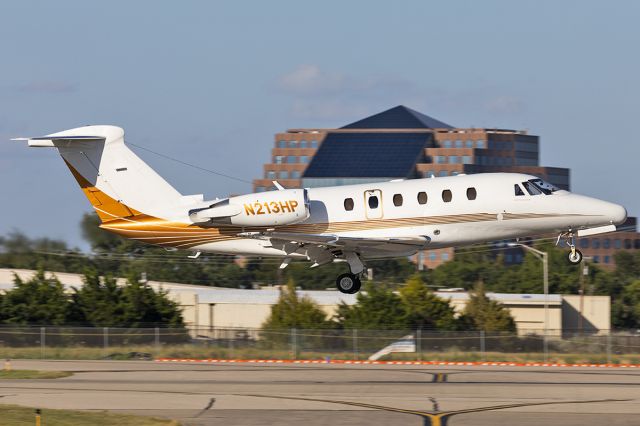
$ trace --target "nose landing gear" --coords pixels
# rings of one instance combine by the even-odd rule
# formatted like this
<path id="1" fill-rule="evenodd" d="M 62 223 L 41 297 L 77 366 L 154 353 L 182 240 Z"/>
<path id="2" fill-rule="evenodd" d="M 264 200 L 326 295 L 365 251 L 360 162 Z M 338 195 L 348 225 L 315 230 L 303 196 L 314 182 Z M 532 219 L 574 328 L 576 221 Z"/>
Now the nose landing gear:
<path id="1" fill-rule="evenodd" d="M 556 245 L 558 245 L 561 239 L 565 238 L 566 244 L 571 248 L 567 256 L 567 260 L 570 264 L 575 265 L 580 264 L 583 259 L 583 255 L 580 250 L 576 249 L 575 242 L 575 237 L 573 232 L 569 231 L 570 232 L 563 233 L 559 235 Z"/>

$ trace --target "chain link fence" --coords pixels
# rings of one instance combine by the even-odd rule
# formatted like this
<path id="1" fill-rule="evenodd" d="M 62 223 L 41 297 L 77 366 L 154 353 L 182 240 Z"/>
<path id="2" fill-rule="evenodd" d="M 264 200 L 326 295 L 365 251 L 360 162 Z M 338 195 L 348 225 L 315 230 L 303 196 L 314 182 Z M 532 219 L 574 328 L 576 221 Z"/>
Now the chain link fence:
<path id="1" fill-rule="evenodd" d="M 169 328 L 16 327 L 0 326 L 0 358 L 94 359 L 120 359 L 166 357 L 236 359 L 342 359 L 364 360 L 376 355 L 380 359 L 469 361 L 496 360 L 514 361 L 521 360 L 579 362 L 626 362 L 640 363 L 640 332 L 622 330 L 593 334 L 565 333 L 563 338 L 557 330 L 549 330 L 546 339 L 543 331 L 533 331 L 526 335 L 480 331 L 446 332 L 429 330 L 311 329 L 281 329 L 277 330 L 224 328 L 173 329 Z"/>

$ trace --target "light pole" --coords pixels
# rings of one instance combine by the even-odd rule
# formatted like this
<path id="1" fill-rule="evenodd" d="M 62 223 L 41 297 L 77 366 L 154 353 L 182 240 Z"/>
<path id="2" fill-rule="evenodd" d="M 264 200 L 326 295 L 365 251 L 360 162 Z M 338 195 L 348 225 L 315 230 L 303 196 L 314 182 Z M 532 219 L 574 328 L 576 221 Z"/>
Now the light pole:
<path id="1" fill-rule="evenodd" d="M 547 362 L 548 354 L 548 327 L 549 321 L 548 298 L 549 294 L 548 269 L 548 253 L 520 243 L 509 243 L 508 245 L 512 247 L 519 246 L 529 251 L 543 263 L 543 277 L 544 299 L 544 334 L 543 338 L 544 354 L 544 361 Z"/>

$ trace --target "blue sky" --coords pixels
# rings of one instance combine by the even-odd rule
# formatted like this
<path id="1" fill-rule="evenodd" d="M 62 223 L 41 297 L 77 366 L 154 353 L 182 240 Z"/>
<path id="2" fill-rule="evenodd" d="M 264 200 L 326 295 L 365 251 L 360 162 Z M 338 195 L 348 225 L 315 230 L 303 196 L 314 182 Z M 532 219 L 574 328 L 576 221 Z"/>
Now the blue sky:
<path id="1" fill-rule="evenodd" d="M 129 141 L 186 161 L 250 181 L 261 174 L 276 132 L 295 127 L 336 127 L 401 103 L 453 125 L 524 129 L 541 136 L 543 165 L 572 168 L 572 190 L 624 204 L 632 215 L 640 214 L 639 191 L 635 183 L 640 154 L 636 125 L 640 108 L 640 58 L 638 54 L 640 2 L 544 1 L 520 2 L 506 1 L 393 2 L 355 1 L 190 2 L 124 1 L 95 2 L 77 1 L 5 1 L 0 8 L 0 114 L 0 236 L 16 228 L 32 236 L 62 238 L 82 247 L 78 221 L 90 207 L 55 151 L 31 149 L 7 139 L 18 136 L 36 136 L 86 124 L 114 124 L 124 127 Z M 250 191 L 250 184 L 216 177 L 140 151 L 141 155 L 183 193 L 203 193 L 211 197 Z"/>

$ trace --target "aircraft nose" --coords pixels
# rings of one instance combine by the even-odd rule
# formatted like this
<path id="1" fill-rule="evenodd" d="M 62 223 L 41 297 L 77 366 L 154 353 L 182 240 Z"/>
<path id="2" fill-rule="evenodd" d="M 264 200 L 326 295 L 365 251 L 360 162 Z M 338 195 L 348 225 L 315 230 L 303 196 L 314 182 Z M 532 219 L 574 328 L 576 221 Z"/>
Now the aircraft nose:
<path id="1" fill-rule="evenodd" d="M 609 216 L 613 224 L 619 225 L 625 222 L 627 218 L 627 212 L 626 208 L 620 205 L 612 204 L 610 210 Z"/>

